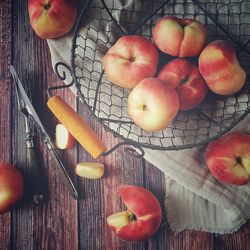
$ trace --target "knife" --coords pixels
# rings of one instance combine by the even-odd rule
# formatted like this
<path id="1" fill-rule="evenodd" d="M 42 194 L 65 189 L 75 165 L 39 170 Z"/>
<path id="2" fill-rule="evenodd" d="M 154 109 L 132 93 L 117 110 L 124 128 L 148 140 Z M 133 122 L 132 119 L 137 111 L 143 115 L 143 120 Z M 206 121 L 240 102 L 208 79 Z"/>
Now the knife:
<path id="1" fill-rule="evenodd" d="M 13 66 L 11 64 L 10 69 L 10 71 L 15 81 L 16 87 L 19 92 L 24 104 L 27 111 L 27 116 L 31 118 L 33 120 L 34 124 L 39 132 L 43 141 L 46 145 L 54 160 L 58 168 L 58 169 L 62 176 L 65 184 L 68 188 L 72 196 L 76 199 L 78 199 L 78 194 L 75 187 L 64 166 L 59 155 L 54 146 L 51 139 L 48 134 L 42 123 L 31 102 Z"/>
<path id="2" fill-rule="evenodd" d="M 19 110 L 23 113 L 24 117 L 25 125 L 25 137 L 27 157 L 27 163 L 31 172 L 31 176 L 32 196 L 33 202 L 36 204 L 40 204 L 44 199 L 44 193 L 43 184 L 41 176 L 41 168 L 37 167 L 39 166 L 38 162 L 36 149 L 34 145 L 34 136 L 30 123 L 29 114 L 26 108 L 22 98 L 20 94 L 19 89 L 16 88 L 17 105 Z"/>

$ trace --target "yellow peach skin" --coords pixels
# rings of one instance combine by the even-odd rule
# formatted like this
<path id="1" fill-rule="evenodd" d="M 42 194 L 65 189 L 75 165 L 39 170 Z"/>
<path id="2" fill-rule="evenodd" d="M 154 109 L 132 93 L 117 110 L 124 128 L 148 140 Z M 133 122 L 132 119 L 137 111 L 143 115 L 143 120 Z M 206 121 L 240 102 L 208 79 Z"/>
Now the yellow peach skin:
<path id="1" fill-rule="evenodd" d="M 195 20 L 189 19 L 182 19 L 170 16 L 166 16 L 159 19 L 156 24 L 153 30 L 153 39 L 157 47 L 163 52 L 173 56 L 186 57 L 190 57 L 198 55 L 202 49 L 205 45 L 207 37 L 207 32 L 205 27 L 199 22 Z"/>
<path id="2" fill-rule="evenodd" d="M 139 82 L 145 78 L 154 76 L 156 72 L 158 63 L 158 52 L 154 44 L 145 38 L 141 36 L 135 35 L 128 35 L 120 38 L 108 51 L 103 58 L 103 66 L 108 80 L 115 84 L 122 87 L 131 89 L 135 87 Z"/>
<path id="3" fill-rule="evenodd" d="M 175 117 L 179 109 L 179 101 L 178 96 L 176 92 L 172 87 L 168 87 L 165 82 L 160 80 L 156 78 L 146 78 L 139 83 L 130 93 L 128 99 L 128 113 L 136 125 L 147 131 L 155 131 L 166 128 L 171 122 Z"/>
<path id="4" fill-rule="evenodd" d="M 74 0 L 28 0 L 28 11 L 29 15 L 30 23 L 33 29 L 39 37 L 46 39 L 52 38 L 56 38 L 64 35 L 68 33 L 72 28 L 77 18 L 77 10 L 76 1 Z"/>
<path id="5" fill-rule="evenodd" d="M 240 65 L 236 57 L 235 51 L 233 47 L 229 42 L 222 40 L 217 40 L 212 42 L 205 47 L 201 53 L 199 57 L 199 69 L 209 88 L 215 93 L 221 95 L 230 95 L 234 94 L 240 90 L 243 86 L 245 82 L 246 77 L 246 73 Z"/>

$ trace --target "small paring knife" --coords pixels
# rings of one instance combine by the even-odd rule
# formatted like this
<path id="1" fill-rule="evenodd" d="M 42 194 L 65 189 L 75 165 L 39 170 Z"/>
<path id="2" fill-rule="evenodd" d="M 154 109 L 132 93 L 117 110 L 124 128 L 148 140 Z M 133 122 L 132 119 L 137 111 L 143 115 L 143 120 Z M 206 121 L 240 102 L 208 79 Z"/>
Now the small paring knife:
<path id="1" fill-rule="evenodd" d="M 34 187 L 33 194 L 33 201 L 36 203 L 40 203 L 43 199 L 42 186 L 41 181 L 41 177 L 38 168 L 39 168 L 34 145 L 33 140 L 33 134 L 30 128 L 30 121 L 33 121 L 35 126 L 39 132 L 43 141 L 46 145 L 48 149 L 51 153 L 58 168 L 63 178 L 65 184 L 68 188 L 72 196 L 76 199 L 78 199 L 78 194 L 75 187 L 64 166 L 61 160 L 59 155 L 54 146 L 51 139 L 45 129 L 28 96 L 13 66 L 11 64 L 10 71 L 12 76 L 15 82 L 17 96 L 18 98 L 18 105 L 20 110 L 24 115 L 25 119 L 26 137 L 27 153 L 28 163 L 32 169 L 32 172 L 36 181 L 33 183 Z"/>

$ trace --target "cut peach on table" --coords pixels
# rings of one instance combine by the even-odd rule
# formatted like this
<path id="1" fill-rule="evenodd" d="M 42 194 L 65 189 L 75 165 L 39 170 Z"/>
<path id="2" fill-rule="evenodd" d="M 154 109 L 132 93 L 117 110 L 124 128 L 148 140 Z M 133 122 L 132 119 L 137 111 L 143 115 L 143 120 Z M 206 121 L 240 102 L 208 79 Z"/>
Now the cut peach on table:
<path id="1" fill-rule="evenodd" d="M 119 193 L 123 202 L 126 206 L 127 210 L 110 215 L 107 219 L 107 223 L 110 229 L 120 238 L 126 241 L 136 242 L 140 242 L 146 240 L 156 233 L 160 226 L 162 219 L 162 212 L 161 207 L 159 202 L 152 192 L 142 187 L 129 185 L 121 185 L 119 188 Z"/>
<path id="2" fill-rule="evenodd" d="M 76 164 L 75 173 L 79 176 L 84 178 L 93 179 L 99 179 L 103 177 L 104 173 L 104 164 L 96 162 L 81 162 Z"/>
<path id="3" fill-rule="evenodd" d="M 75 139 L 69 132 L 66 127 L 62 124 L 58 124 L 56 125 L 55 134 L 55 144 L 57 148 L 62 149 L 69 149 L 74 147 L 76 139 L 75 141 Z"/>

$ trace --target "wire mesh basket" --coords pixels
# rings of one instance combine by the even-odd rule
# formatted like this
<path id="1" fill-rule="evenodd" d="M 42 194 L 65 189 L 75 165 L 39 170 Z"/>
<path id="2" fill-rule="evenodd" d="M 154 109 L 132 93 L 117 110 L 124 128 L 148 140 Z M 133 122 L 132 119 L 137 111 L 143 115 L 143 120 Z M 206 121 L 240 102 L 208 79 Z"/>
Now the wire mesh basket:
<path id="1" fill-rule="evenodd" d="M 248 77 L 243 89 L 235 95 L 226 97 L 209 93 L 201 105 L 189 111 L 180 111 L 170 125 L 165 129 L 155 132 L 147 132 L 135 125 L 128 115 L 127 97 L 130 91 L 115 85 L 108 81 L 102 66 L 102 58 L 107 51 L 121 36 L 129 34 L 137 34 L 152 39 L 152 29 L 159 18 L 166 15 L 196 19 L 206 26 L 208 31 L 208 42 L 219 39 L 229 40 L 235 47 L 240 64 L 248 73 L 250 62 L 250 1 L 225 0 L 221 1 L 212 0 L 206 1 L 172 1 L 150 0 L 129 0 L 125 1 L 113 0 L 100 0 L 98 1 L 86 1 L 75 27 L 72 48 L 71 68 L 74 80 L 79 96 L 87 105 L 93 114 L 108 129 L 125 141 L 138 146 L 162 150 L 175 150 L 189 148 L 207 143 L 228 131 L 247 115 L 250 110 L 250 82 Z M 160 53 L 161 66 L 173 58 Z"/>

